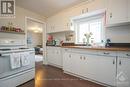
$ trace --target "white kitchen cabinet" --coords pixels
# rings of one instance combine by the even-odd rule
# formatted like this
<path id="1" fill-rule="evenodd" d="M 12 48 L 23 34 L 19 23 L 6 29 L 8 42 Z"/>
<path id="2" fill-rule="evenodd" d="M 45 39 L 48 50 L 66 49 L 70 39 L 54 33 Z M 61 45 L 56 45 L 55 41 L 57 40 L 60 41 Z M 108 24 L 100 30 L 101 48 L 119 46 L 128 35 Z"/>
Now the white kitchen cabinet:
<path id="1" fill-rule="evenodd" d="M 76 59 L 74 54 L 70 52 L 65 52 L 63 55 L 63 70 L 71 73 L 75 73 L 76 69 L 75 71 L 76 67 L 75 69 L 76 65 Z"/>
<path id="2" fill-rule="evenodd" d="M 130 57 L 128 58 L 119 57 L 118 59 L 117 66 L 117 86 L 120 87 L 130 87 Z"/>
<path id="3" fill-rule="evenodd" d="M 63 60 L 63 70 L 77 75 L 83 77 L 88 78 L 92 80 L 93 80 L 106 84 L 113 86 L 115 86 L 116 80 L 116 53 L 114 52 L 105 52 L 103 51 L 92 54 L 93 52 L 97 52 L 95 51 L 94 51 L 90 54 L 89 55 L 87 51 L 85 54 L 85 50 L 83 53 L 83 51 L 79 51 L 79 52 L 75 50 L 71 49 L 71 51 L 65 52 L 64 51 Z"/>
<path id="4" fill-rule="evenodd" d="M 53 59 L 54 61 L 53 57 L 54 51 L 53 53 L 54 49 L 53 51 L 52 47 L 47 47 L 47 60 L 49 63 L 53 63 L 54 62 Z"/>
<path id="5" fill-rule="evenodd" d="M 101 9 L 104 9 L 105 7 L 105 0 L 94 0 L 94 1 L 92 0 L 92 1 L 88 3 L 86 2 L 85 2 L 81 4 L 68 9 L 64 10 L 63 11 L 56 14 L 57 15 L 52 16 L 47 19 L 47 33 L 53 33 L 60 32 L 69 31 L 73 31 L 73 28 L 71 26 L 73 25 L 70 19 L 73 17 L 78 16 L 85 13 Z"/>
<path id="6" fill-rule="evenodd" d="M 104 0 L 93 0 L 91 1 L 87 4 L 82 6 L 81 9 L 82 7 L 81 12 L 82 14 L 94 11 L 102 9 L 105 9 L 105 5 L 106 1 Z"/>
<path id="7" fill-rule="evenodd" d="M 89 58 L 87 63 L 88 65 L 88 70 L 87 71 L 89 75 L 88 76 L 88 77 L 100 82 L 110 85 L 115 86 L 116 84 L 115 85 L 116 81 L 116 57 L 104 56 L 95 56 L 91 55 L 93 56 L 87 56 L 91 58 L 90 59 Z"/>
<path id="8" fill-rule="evenodd" d="M 47 59 L 49 64 L 59 67 L 62 67 L 62 57 L 61 48 L 59 47 L 47 47 Z"/>
<path id="9" fill-rule="evenodd" d="M 118 56 L 117 67 L 117 86 L 120 87 L 130 87 L 130 52 L 120 52 Z"/>
<path id="10" fill-rule="evenodd" d="M 128 5 L 128 0 L 107 0 L 107 17 L 106 15 L 107 19 L 107 26 L 111 26 L 112 25 L 124 23 L 129 22 L 128 17 L 128 7 L 129 3 Z"/>
<path id="11" fill-rule="evenodd" d="M 71 27 L 71 24 L 69 16 L 67 12 L 66 13 L 64 12 L 60 13 L 59 13 L 47 19 L 47 30 L 48 32 L 46 33 L 52 33 L 61 32 L 68 31 L 72 31 L 70 27 Z"/>
<path id="12" fill-rule="evenodd" d="M 47 22 L 47 33 L 55 32 L 54 31 L 55 27 L 54 26 L 54 20 L 52 19 L 48 19 Z"/>
<path id="13" fill-rule="evenodd" d="M 110 85 L 115 86 L 116 84 L 115 85 L 116 77 L 116 57 L 103 56 L 91 55 L 85 54 L 83 55 L 84 54 L 80 55 L 80 58 L 78 58 L 79 64 L 78 62 L 78 67 L 80 67 L 77 74 L 83 77 L 85 77 L 99 82 Z M 112 73 L 109 73 L 110 72 Z"/>

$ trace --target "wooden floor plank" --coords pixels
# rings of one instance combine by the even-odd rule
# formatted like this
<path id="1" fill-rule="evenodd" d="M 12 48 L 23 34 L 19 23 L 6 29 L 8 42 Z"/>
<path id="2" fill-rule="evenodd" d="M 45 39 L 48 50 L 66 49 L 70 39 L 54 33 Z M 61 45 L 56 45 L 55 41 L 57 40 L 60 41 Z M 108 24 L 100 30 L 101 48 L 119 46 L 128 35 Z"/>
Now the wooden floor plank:
<path id="1" fill-rule="evenodd" d="M 79 78 L 63 73 L 63 71 L 61 69 L 50 66 L 45 66 L 41 64 L 43 63 L 36 63 L 36 75 L 35 80 L 32 80 L 20 86 L 17 87 L 105 87 L 100 85 L 99 85 L 89 81 L 85 80 L 83 80 Z"/>

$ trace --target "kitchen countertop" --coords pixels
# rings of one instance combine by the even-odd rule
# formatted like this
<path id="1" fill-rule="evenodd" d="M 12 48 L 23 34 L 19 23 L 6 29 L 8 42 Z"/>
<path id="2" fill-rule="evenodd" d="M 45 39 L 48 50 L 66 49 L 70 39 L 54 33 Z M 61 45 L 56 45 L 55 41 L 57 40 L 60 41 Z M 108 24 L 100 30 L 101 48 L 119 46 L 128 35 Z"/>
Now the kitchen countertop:
<path id="1" fill-rule="evenodd" d="M 99 50 L 112 51 L 130 51 L 130 48 L 122 47 L 99 47 L 85 46 L 62 46 L 62 48 L 75 48 L 80 49 L 93 50 Z"/>

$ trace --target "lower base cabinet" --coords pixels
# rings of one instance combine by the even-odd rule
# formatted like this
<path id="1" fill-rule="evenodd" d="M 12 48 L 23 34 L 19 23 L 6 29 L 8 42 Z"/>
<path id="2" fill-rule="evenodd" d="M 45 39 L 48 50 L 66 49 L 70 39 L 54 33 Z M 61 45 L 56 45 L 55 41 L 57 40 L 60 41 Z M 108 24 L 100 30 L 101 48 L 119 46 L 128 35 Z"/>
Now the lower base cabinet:
<path id="1" fill-rule="evenodd" d="M 117 63 L 117 87 L 130 87 L 130 57 L 128 58 L 119 57 Z"/>
<path id="2" fill-rule="evenodd" d="M 62 57 L 61 48 L 59 47 L 47 47 L 47 60 L 49 64 L 52 64 L 59 67 L 62 67 Z"/>
<path id="3" fill-rule="evenodd" d="M 77 75 L 91 79 L 99 82 L 113 86 L 117 85 L 116 84 L 116 57 L 106 56 L 102 56 L 92 55 L 84 54 L 69 52 L 65 52 L 63 55 L 63 70 Z"/>
<path id="4" fill-rule="evenodd" d="M 97 56 L 89 55 L 88 58 L 89 56 L 87 63 L 86 61 L 87 65 L 86 64 L 87 68 L 88 69 L 86 69 L 88 74 L 86 74 L 86 77 L 91 78 L 96 81 L 107 84 L 112 86 L 116 86 L 116 57 L 104 56 Z"/>

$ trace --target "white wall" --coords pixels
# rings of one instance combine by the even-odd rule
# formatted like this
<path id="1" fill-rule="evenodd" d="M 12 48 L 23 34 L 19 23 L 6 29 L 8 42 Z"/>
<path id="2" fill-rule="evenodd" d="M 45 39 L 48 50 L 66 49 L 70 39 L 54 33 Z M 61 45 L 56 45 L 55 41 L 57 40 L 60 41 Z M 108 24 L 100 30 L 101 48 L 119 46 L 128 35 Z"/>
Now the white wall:
<path id="1" fill-rule="evenodd" d="M 106 38 L 110 38 L 113 43 L 130 43 L 130 25 L 126 26 L 122 26 L 107 28 L 106 31 Z"/>
<path id="2" fill-rule="evenodd" d="M 106 36 L 105 34 L 107 40 L 108 38 L 111 39 L 112 44 L 113 43 L 130 43 L 130 25 L 126 25 L 128 26 L 120 26 L 116 27 L 106 28 L 105 32 Z M 65 33 L 60 33 L 50 34 L 54 36 L 54 39 L 59 39 L 65 41 L 65 34 L 67 33 L 63 32 Z M 74 40 L 73 41 L 74 43 Z"/>
<path id="3" fill-rule="evenodd" d="M 0 27 L 3 26 L 7 26 L 8 22 L 12 22 L 15 27 L 19 27 L 24 30 L 25 30 L 25 18 L 26 16 L 37 19 L 43 21 L 45 21 L 45 17 L 43 17 L 33 12 L 27 10 L 20 7 L 16 7 L 16 17 L 15 18 L 5 19 L 0 19 Z M 26 35 L 11 34 L 8 34 L 0 33 L 0 38 L 8 38 L 12 39 L 10 38 L 19 39 L 25 39 L 26 37 Z"/>
<path id="4" fill-rule="evenodd" d="M 74 38 L 73 36 L 71 41 L 66 41 L 66 37 L 69 35 L 72 35 L 73 34 L 74 36 L 74 32 L 60 32 L 51 34 L 49 35 L 52 35 L 54 39 L 62 41 L 66 43 L 70 43 L 73 42 L 74 44 Z"/>

